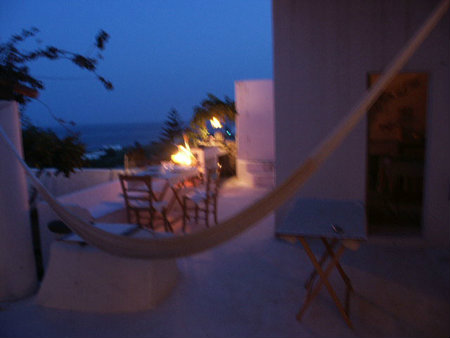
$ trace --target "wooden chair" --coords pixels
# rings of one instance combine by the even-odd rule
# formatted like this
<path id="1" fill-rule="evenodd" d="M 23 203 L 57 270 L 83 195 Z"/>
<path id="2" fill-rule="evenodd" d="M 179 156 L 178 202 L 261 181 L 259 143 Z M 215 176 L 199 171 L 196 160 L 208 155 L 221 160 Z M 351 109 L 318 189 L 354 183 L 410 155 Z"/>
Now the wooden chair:
<path id="1" fill-rule="evenodd" d="M 184 194 L 182 203 L 183 209 L 183 222 L 182 229 L 185 233 L 186 223 L 193 216 L 197 224 L 201 215 L 206 227 L 209 227 L 209 215 L 212 214 L 214 219 L 214 223 L 217 224 L 218 196 L 220 185 L 220 170 L 217 168 L 207 169 L 206 176 L 206 181 L 203 186 L 199 186 L 192 190 Z"/>
<path id="2" fill-rule="evenodd" d="M 154 230 L 156 220 L 162 220 L 165 231 L 173 232 L 173 229 L 167 217 L 167 202 L 158 200 L 152 188 L 152 176 L 122 175 L 119 178 L 121 185 L 127 213 L 127 219 L 130 224 L 134 222 L 143 227 L 147 226 Z"/>

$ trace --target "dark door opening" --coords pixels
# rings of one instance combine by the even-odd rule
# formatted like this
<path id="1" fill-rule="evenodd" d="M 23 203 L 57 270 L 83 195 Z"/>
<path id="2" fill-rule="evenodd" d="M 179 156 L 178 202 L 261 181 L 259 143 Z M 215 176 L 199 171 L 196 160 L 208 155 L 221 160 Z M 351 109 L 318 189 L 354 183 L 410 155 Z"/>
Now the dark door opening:
<path id="1" fill-rule="evenodd" d="M 428 75 L 424 73 L 400 73 L 380 96 L 368 113 L 368 135 L 367 148 L 368 152 L 366 199 L 368 225 L 369 233 L 400 234 L 411 234 L 420 233 L 422 221 L 423 184 L 426 135 L 426 115 L 428 84 Z M 373 85 L 380 74 L 369 74 L 368 81 L 369 86 Z"/>

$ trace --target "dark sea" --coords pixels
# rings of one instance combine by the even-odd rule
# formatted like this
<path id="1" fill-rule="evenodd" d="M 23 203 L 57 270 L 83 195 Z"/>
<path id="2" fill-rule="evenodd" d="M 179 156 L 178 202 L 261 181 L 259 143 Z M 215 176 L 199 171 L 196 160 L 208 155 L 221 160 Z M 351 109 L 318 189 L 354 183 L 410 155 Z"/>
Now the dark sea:
<path id="1" fill-rule="evenodd" d="M 85 143 L 88 152 L 95 151 L 107 147 L 124 147 L 134 145 L 136 141 L 142 145 L 148 144 L 158 139 L 162 130 L 163 122 L 145 122 L 141 123 L 93 124 L 77 125 L 71 128 L 76 132 L 80 132 L 80 137 L 83 143 Z M 51 128 L 59 137 L 63 136 L 67 134 L 63 127 L 58 126 Z"/>

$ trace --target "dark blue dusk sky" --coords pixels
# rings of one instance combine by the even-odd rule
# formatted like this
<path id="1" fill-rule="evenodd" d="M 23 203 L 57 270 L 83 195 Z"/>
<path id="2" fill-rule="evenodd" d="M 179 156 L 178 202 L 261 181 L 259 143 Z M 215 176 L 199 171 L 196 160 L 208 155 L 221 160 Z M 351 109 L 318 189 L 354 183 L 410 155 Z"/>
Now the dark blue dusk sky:
<path id="1" fill-rule="evenodd" d="M 163 121 L 171 108 L 177 109 L 184 120 L 191 119 L 193 109 L 209 92 L 223 99 L 225 95 L 234 98 L 234 80 L 272 78 L 272 55 L 271 0 L 156 0 L 139 1 L 91 0 L 64 1 L 36 0 L 1 0 L 0 5 L 0 40 L 4 41 L 24 28 L 37 27 L 44 45 L 51 45 L 76 52 L 88 52 L 93 44 L 95 35 L 102 28 L 111 35 L 98 69 L 99 73 L 113 82 L 116 90 L 108 92 L 94 76 L 65 61 L 40 61 L 31 65 L 32 74 L 43 80 L 46 87 L 39 97 L 58 117 L 81 124 L 91 123 Z M 44 106 L 38 102 L 32 102 L 27 108 L 26 113 L 38 125 L 51 125 L 55 123 Z"/>

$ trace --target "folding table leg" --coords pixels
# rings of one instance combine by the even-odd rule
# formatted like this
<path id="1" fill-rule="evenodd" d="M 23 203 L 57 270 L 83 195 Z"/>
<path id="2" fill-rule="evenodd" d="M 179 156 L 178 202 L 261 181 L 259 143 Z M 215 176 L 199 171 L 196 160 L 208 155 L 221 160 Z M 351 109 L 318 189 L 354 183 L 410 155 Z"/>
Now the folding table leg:
<path id="1" fill-rule="evenodd" d="M 353 287 L 350 279 L 345 272 L 339 262 L 337 262 L 336 267 L 342 278 L 346 286 L 345 305 L 345 309 L 347 314 L 351 313 L 350 312 L 350 295 L 352 291 L 353 293 Z M 321 238 L 330 256 L 334 256 L 333 248 L 330 245 L 326 239 L 327 238 Z"/>
<path id="2" fill-rule="evenodd" d="M 317 276 L 317 272 L 314 268 L 309 277 L 305 283 L 305 289 L 309 289 L 312 284 Z M 326 250 L 322 255 L 319 261 L 319 265 L 322 267 L 323 265 L 330 256 L 330 250 Z M 337 239 L 333 239 L 329 244 L 331 251 L 334 250 L 335 247 L 338 242 L 338 240 Z"/>
<path id="3" fill-rule="evenodd" d="M 304 238 L 299 236 L 298 238 L 305 250 L 320 278 L 317 283 L 314 289 L 312 284 L 308 290 L 307 296 L 302 307 L 297 315 L 297 319 L 300 321 L 304 313 L 311 302 L 318 294 L 323 284 L 325 285 L 329 293 L 334 301 L 345 321 L 350 328 L 354 328 L 347 313 L 344 307 L 338 297 L 335 291 L 328 280 L 328 277 L 331 272 L 333 268 L 339 264 L 339 259 L 342 255 L 345 250 L 344 246 L 340 245 L 336 252 L 331 255 L 331 260 L 328 264 L 324 271 L 318 261 L 307 242 Z"/>
<path id="4" fill-rule="evenodd" d="M 347 275 L 340 264 L 338 260 L 336 263 L 336 267 L 340 274 L 348 289 L 352 290 L 353 292 L 353 289 L 350 278 Z M 326 248 L 326 251 L 330 257 L 334 257 L 334 255 L 335 255 L 333 251 L 334 247 L 333 240 L 331 244 L 324 238 L 322 237 L 321 239 L 323 243 Z"/>

